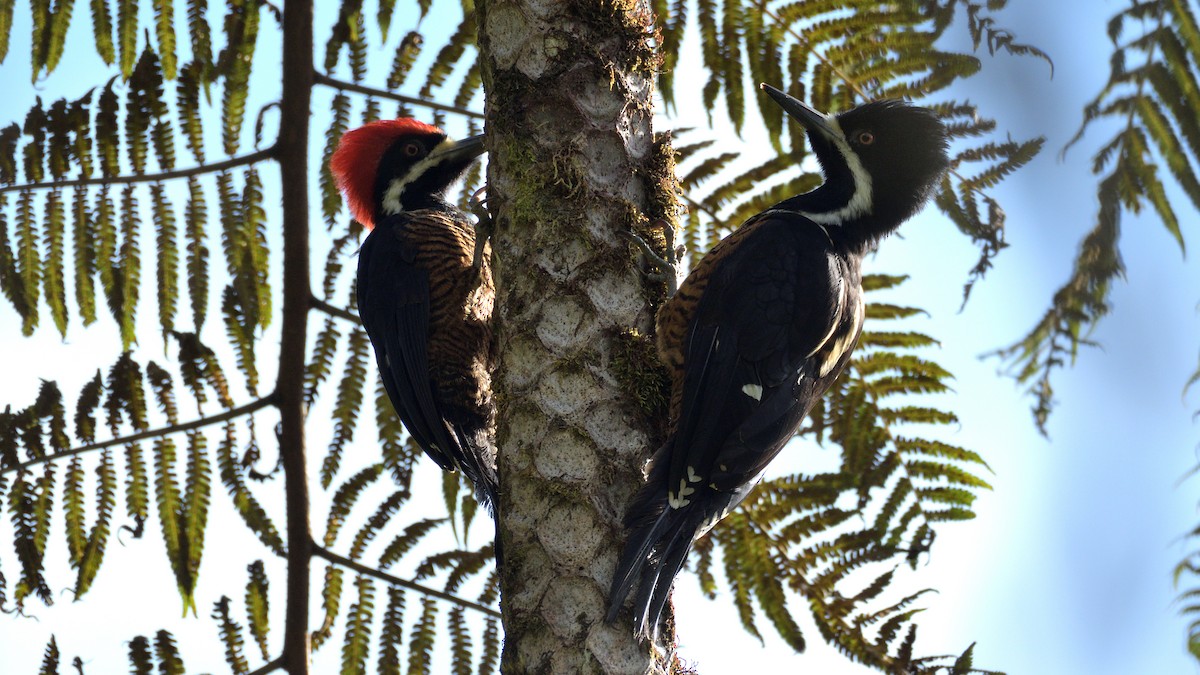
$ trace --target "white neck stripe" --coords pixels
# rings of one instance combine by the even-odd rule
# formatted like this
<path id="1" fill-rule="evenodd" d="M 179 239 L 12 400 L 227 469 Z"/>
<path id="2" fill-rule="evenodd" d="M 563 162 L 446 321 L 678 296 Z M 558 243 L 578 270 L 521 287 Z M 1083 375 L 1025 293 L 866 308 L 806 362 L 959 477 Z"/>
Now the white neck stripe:
<path id="1" fill-rule="evenodd" d="M 802 211 L 796 211 L 820 225 L 839 225 L 849 220 L 871 213 L 872 209 L 872 180 L 856 153 L 851 149 L 836 117 L 830 116 L 827 121 L 837 132 L 836 137 L 830 139 L 835 145 L 847 164 L 853 179 L 854 191 L 846 205 L 836 211 L 813 213 Z"/>
<path id="2" fill-rule="evenodd" d="M 406 187 L 414 180 L 423 174 L 440 160 L 440 155 L 452 148 L 458 143 L 454 140 L 448 137 L 441 142 L 424 158 L 418 162 L 402 177 L 391 181 L 385 191 L 382 201 L 383 215 L 395 215 L 403 211 L 401 198 Z"/>

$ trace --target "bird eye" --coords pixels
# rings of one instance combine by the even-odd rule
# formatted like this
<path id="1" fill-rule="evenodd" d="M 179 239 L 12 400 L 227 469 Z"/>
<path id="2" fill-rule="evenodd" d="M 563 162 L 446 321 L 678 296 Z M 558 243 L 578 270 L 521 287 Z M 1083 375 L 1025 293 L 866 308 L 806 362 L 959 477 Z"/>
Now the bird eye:
<path id="1" fill-rule="evenodd" d="M 869 131 L 864 130 L 857 133 L 853 139 L 860 145 L 871 145 L 875 140 L 875 136 Z"/>
<path id="2" fill-rule="evenodd" d="M 404 145 L 403 151 L 405 155 L 411 157 L 415 157 L 420 154 L 421 150 L 421 146 L 415 142 L 411 142 Z"/>

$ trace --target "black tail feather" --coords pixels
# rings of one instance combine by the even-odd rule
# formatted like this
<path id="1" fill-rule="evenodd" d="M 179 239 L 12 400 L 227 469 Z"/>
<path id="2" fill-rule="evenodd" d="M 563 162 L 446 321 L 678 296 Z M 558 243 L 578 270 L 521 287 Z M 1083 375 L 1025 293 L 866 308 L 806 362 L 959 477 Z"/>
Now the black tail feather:
<path id="1" fill-rule="evenodd" d="M 630 505 L 625 523 L 629 536 L 621 555 L 609 594 L 609 606 L 605 621 L 613 623 L 636 582 L 640 585 L 633 606 L 635 632 L 650 639 L 656 628 L 674 580 L 685 561 L 701 519 L 691 508 L 670 509 L 663 483 L 666 463 L 654 462 L 647 482 Z"/>
<path id="2" fill-rule="evenodd" d="M 461 454 L 465 461 L 461 469 L 474 486 L 476 499 L 484 506 L 493 520 L 495 527 L 494 549 L 497 565 L 501 564 L 503 556 L 500 538 L 498 511 L 499 505 L 499 491 L 497 470 L 494 465 L 495 455 L 487 429 L 482 427 L 467 430 L 461 425 L 451 425 L 462 452 Z"/>

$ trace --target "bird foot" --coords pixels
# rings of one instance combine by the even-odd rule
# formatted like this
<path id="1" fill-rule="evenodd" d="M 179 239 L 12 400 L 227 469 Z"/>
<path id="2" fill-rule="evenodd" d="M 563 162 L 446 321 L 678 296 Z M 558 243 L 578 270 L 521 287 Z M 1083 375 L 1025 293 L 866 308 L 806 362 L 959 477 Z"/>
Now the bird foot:
<path id="1" fill-rule="evenodd" d="M 622 235 L 638 247 L 641 251 L 643 263 L 654 271 L 644 273 L 649 280 L 665 282 L 667 286 L 667 296 L 672 297 L 678 289 L 678 265 L 685 251 L 684 246 L 675 244 L 675 229 L 669 222 L 660 218 L 652 221 L 651 226 L 662 229 L 666 246 L 665 255 L 660 255 L 652 249 L 648 243 L 639 236 L 631 232 L 621 231 Z"/>
<path id="2" fill-rule="evenodd" d="M 472 261 L 472 270 L 476 278 L 476 284 L 481 283 L 483 277 L 480 273 L 485 246 L 494 232 L 494 225 L 486 206 L 486 197 L 480 198 L 481 193 L 486 195 L 486 185 L 475 191 L 468 201 L 468 208 L 477 220 L 474 225 L 475 231 L 475 240 Z"/>

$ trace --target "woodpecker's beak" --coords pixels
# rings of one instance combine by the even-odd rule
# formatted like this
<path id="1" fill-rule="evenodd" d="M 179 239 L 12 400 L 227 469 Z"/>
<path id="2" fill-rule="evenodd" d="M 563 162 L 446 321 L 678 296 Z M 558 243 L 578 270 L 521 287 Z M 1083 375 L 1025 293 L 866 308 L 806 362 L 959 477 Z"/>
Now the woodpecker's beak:
<path id="1" fill-rule="evenodd" d="M 763 83 L 759 85 L 785 112 L 808 130 L 819 132 L 831 140 L 837 140 L 842 139 L 842 135 L 831 122 L 832 117 L 816 110 L 799 100 L 768 84 Z"/>
<path id="2" fill-rule="evenodd" d="M 429 154 L 428 161 L 433 164 L 450 166 L 455 165 L 466 165 L 486 151 L 483 143 L 484 135 L 477 135 L 452 142 L 444 141 Z"/>

